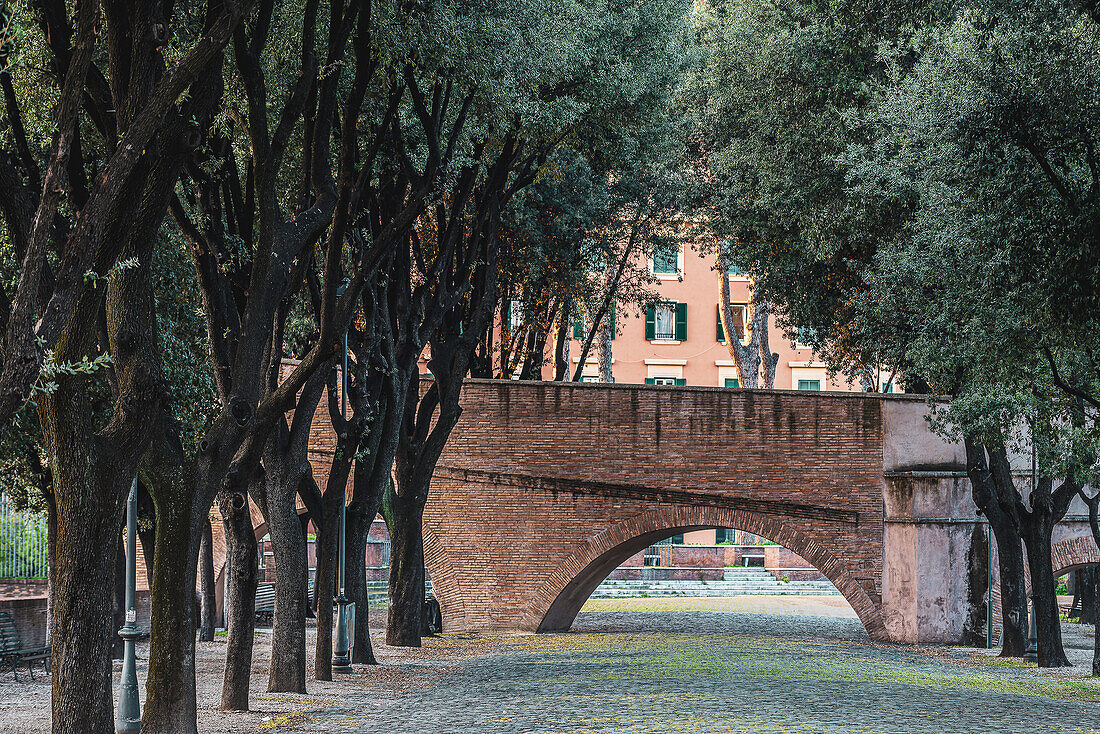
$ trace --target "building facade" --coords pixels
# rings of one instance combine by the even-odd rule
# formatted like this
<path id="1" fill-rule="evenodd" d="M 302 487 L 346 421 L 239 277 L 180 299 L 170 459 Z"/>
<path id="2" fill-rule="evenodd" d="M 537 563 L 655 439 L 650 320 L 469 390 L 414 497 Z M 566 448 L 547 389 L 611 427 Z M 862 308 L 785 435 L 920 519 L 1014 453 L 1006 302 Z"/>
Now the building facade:
<path id="1" fill-rule="evenodd" d="M 640 312 L 620 309 L 615 318 L 615 334 L 612 341 L 612 373 L 614 382 L 727 387 L 740 387 L 741 380 L 727 347 L 718 311 L 722 292 L 713 259 L 682 243 L 677 249 L 657 254 L 647 264 L 656 281 L 657 301 Z M 770 350 L 779 355 L 774 385 L 775 389 L 853 391 L 861 388 L 839 376 L 828 376 L 825 364 L 815 359 L 811 349 L 787 338 L 771 319 L 769 323 Z M 748 275 L 730 275 L 730 298 L 735 321 L 740 321 L 742 342 L 747 344 L 751 336 L 751 284 Z M 576 370 L 583 342 L 585 325 L 578 319 L 570 335 L 570 368 Z M 599 381 L 598 359 L 595 344 L 586 359 L 582 380 Z M 553 364 L 548 359 L 542 373 L 545 379 L 553 379 Z M 894 392 L 896 386 L 884 375 L 882 387 Z M 514 314 L 523 308 L 518 302 L 509 310 Z"/>

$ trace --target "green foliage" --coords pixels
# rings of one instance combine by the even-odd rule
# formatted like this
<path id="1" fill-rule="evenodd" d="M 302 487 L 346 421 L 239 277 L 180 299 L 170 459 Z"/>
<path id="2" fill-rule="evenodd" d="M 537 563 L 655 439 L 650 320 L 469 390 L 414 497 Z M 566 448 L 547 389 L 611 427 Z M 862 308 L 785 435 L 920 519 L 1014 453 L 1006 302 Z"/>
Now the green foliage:
<path id="1" fill-rule="evenodd" d="M 1035 4 L 980 0 L 968 3 L 874 4 L 863 2 L 770 4 L 762 0 L 706 5 L 696 16 L 701 61 L 683 88 L 689 158 L 698 168 L 699 202 L 714 228 L 731 239 L 735 262 L 750 271 L 788 330 L 812 326 L 812 345 L 832 369 L 866 381 L 876 367 L 897 373 L 909 389 L 925 384 L 952 400 L 935 425 L 947 435 L 967 434 L 995 444 L 1023 442 L 1033 430 L 1039 438 L 1043 465 L 1061 475 L 1084 477 L 1096 473 L 1096 395 L 1100 395 L 1100 363 L 1096 362 L 1100 288 L 1100 183 L 1095 155 L 1100 83 L 1100 25 L 1076 5 L 1050 0 Z"/>

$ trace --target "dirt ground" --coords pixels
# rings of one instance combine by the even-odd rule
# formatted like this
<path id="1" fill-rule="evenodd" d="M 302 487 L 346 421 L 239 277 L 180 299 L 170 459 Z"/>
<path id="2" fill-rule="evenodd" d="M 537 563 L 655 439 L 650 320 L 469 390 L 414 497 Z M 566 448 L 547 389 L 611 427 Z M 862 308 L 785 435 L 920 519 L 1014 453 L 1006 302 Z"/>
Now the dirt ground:
<path id="1" fill-rule="evenodd" d="M 251 710 L 247 712 L 227 712 L 219 710 L 226 644 L 225 635 L 220 635 L 212 642 L 197 643 L 196 677 L 199 731 L 204 734 L 218 732 L 249 733 L 275 729 L 299 719 L 304 711 L 333 704 L 348 692 L 385 697 L 397 695 L 446 674 L 463 658 L 485 654 L 494 648 L 498 641 L 494 638 L 452 635 L 424 639 L 424 647 L 417 649 L 389 647 L 383 644 L 385 630 L 372 628 L 372 638 L 380 666 L 358 666 L 352 675 L 337 675 L 334 682 L 313 681 L 313 655 L 316 633 L 311 627 L 307 632 L 307 694 L 271 693 L 266 692 L 270 649 L 270 629 L 257 630 L 253 659 L 250 702 Z M 51 731 L 50 710 L 50 682 L 39 666 L 31 681 L 25 668 L 20 670 L 17 682 L 9 671 L 0 673 L 0 734 L 47 734 Z M 137 645 L 139 686 L 143 693 L 148 661 L 148 641 Z M 116 661 L 114 669 L 116 690 L 122 665 Z M 384 619 L 384 610 L 378 610 L 375 615 Z"/>

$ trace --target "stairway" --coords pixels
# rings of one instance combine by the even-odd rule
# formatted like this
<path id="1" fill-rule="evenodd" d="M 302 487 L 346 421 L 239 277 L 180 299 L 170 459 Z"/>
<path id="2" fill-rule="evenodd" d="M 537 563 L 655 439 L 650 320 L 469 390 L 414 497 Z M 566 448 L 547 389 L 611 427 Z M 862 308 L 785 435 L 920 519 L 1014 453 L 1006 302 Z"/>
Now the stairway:
<path id="1" fill-rule="evenodd" d="M 721 580 L 706 581 L 692 580 L 631 580 L 605 579 L 590 598 L 611 598 L 649 596 L 711 596 L 718 597 L 748 595 L 806 595 L 821 596 L 840 595 L 829 581 L 780 581 L 762 568 L 729 567 L 725 569 L 725 578 Z"/>

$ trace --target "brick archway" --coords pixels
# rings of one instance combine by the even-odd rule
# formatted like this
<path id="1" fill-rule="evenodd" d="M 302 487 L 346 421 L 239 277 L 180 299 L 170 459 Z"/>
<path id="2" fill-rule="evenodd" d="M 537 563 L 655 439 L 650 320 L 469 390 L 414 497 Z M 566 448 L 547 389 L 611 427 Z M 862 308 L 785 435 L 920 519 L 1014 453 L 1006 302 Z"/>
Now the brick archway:
<path id="1" fill-rule="evenodd" d="M 568 558 L 542 585 L 526 612 L 527 624 L 541 632 L 568 630 L 586 600 L 611 571 L 632 555 L 654 543 L 681 532 L 718 527 L 735 528 L 763 536 L 797 553 L 817 567 L 836 587 L 851 605 L 871 637 L 880 639 L 885 633 L 884 623 L 879 609 L 841 561 L 823 545 L 775 517 L 750 512 L 708 507 L 681 507 L 653 510 L 615 525 L 592 538 Z"/>
<path id="2" fill-rule="evenodd" d="M 1088 565 L 1100 564 L 1100 550 L 1090 535 L 1070 538 L 1055 542 L 1052 547 L 1052 564 L 1057 578 L 1069 572 Z"/>

